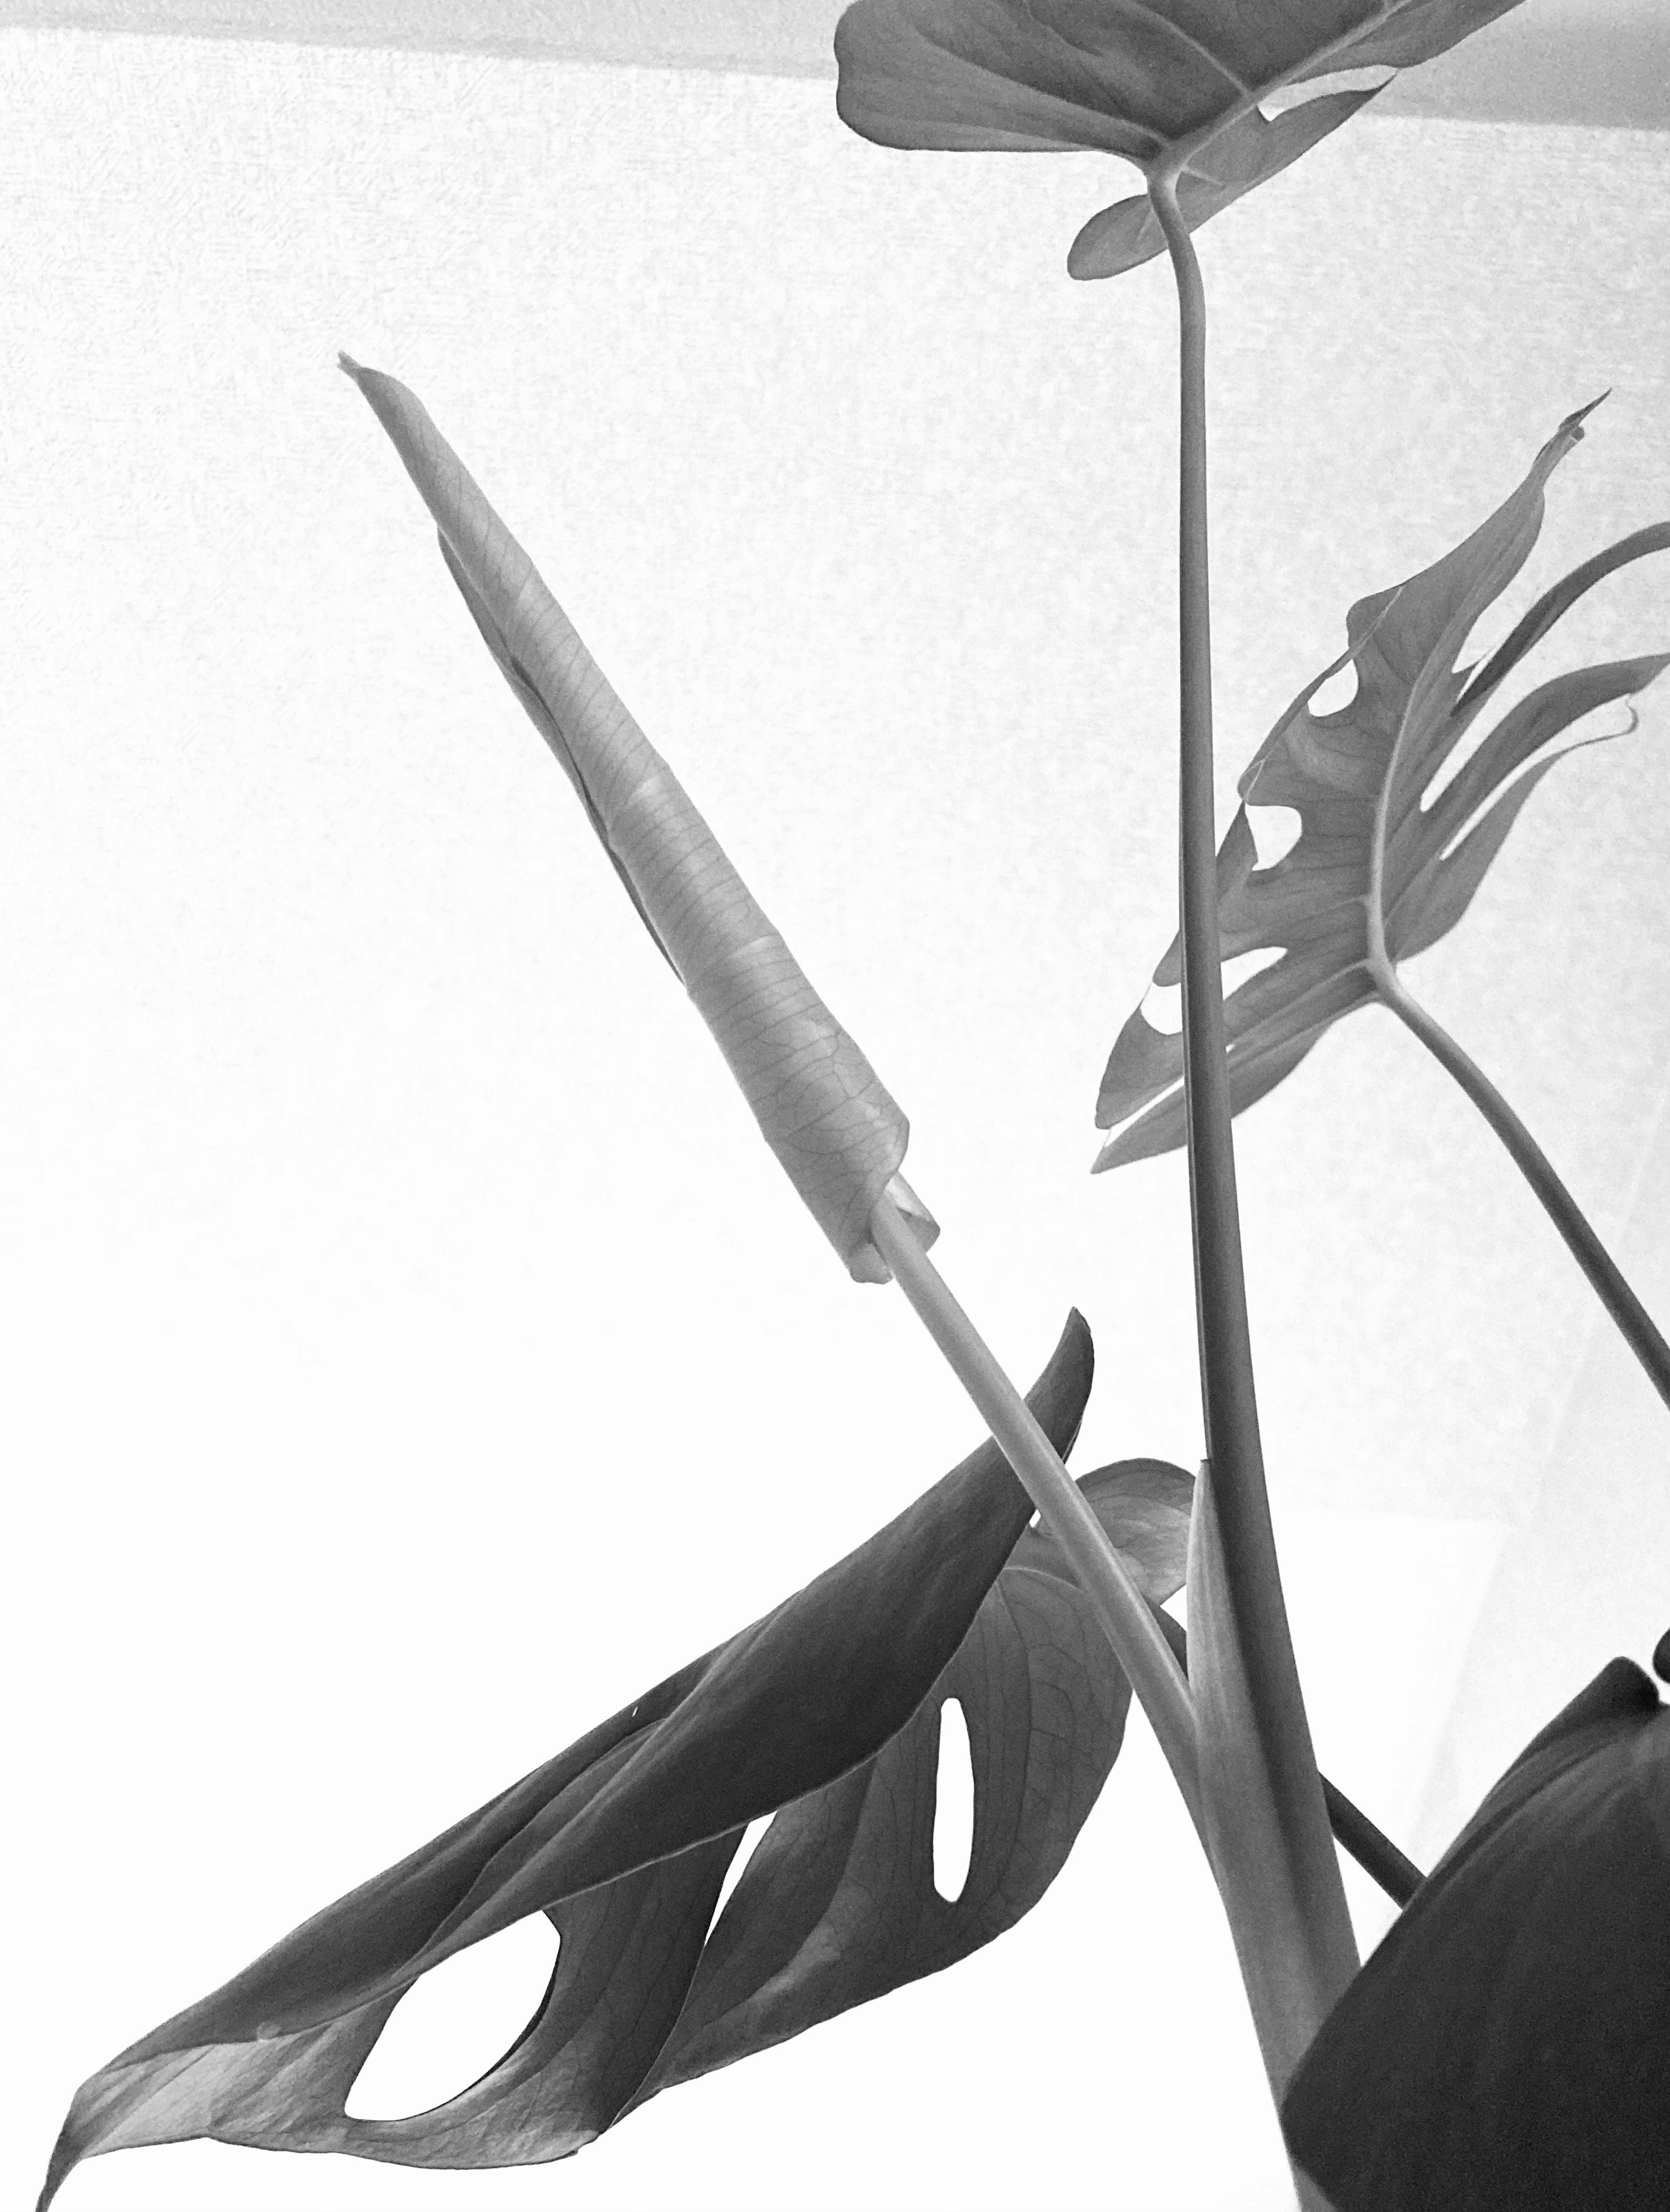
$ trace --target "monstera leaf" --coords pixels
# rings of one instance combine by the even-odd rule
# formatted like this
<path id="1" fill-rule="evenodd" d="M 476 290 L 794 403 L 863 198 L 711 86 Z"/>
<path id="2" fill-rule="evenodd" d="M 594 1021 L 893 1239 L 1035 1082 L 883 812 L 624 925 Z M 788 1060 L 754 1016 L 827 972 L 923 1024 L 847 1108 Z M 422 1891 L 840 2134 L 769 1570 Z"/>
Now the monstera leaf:
<path id="1" fill-rule="evenodd" d="M 1561 423 L 1514 495 L 1457 550 L 1404 584 L 1357 602 L 1349 611 L 1347 651 L 1309 685 L 1278 721 L 1240 781 L 1240 808 L 1218 853 L 1219 925 L 1224 957 L 1272 948 L 1282 956 L 1226 996 L 1224 1011 L 1231 1102 L 1238 1112 L 1270 1091 L 1340 1017 L 1390 991 L 1398 963 L 1431 946 L 1459 921 L 1530 793 L 1563 752 L 1543 750 L 1589 711 L 1639 691 L 1658 677 L 1670 655 L 1649 655 L 1559 675 L 1541 684 L 1505 713 L 1440 793 L 1431 788 L 1504 678 L 1584 591 L 1628 562 L 1670 547 L 1670 523 L 1637 531 L 1585 562 L 1542 595 L 1483 666 L 1456 669 L 1455 659 L 1474 623 L 1518 573 L 1540 532 L 1546 479 L 1582 437 L 1585 407 Z M 1099 1128 L 1124 1125 L 1094 1163 L 1098 1171 L 1162 1153 L 1184 1143 L 1181 1037 L 1157 1030 L 1139 1006 L 1119 1035 L 1103 1079 L 1096 1116 Z M 1298 840 L 1274 866 L 1259 868 L 1248 806 L 1295 808 L 1303 823 Z M 1318 716 L 1309 703 L 1321 684 L 1354 661 L 1358 693 L 1346 708 Z M 1161 987 L 1180 982 L 1181 951 L 1175 939 L 1153 975 Z"/>
<path id="2" fill-rule="evenodd" d="M 1180 209 L 1190 230 L 1284 168 L 1351 116 L 1382 85 L 1321 91 L 1268 119 L 1260 110 L 1288 88 L 1356 71 L 1391 71 L 1431 58 L 1517 4 L 1515 0 L 857 0 L 837 24 L 838 113 L 853 131 L 885 146 L 915 149 L 1108 151 L 1136 163 L 1149 178 L 1175 175 Z M 1140 194 L 1102 210 L 1080 232 L 1069 253 L 1069 273 L 1082 279 L 1113 276 L 1158 255 L 1165 243 L 1147 197 Z"/>
<path id="3" fill-rule="evenodd" d="M 865 1544 L 771 1613 L 666 1680 L 446 1832 L 306 1923 L 221 1989 L 136 2043 L 83 2085 L 65 2122 L 40 2203 L 82 2158 L 118 2148 L 202 2136 L 266 2148 L 339 2152 L 414 2166 L 486 2167 L 568 2156 L 660 2088 L 730 2062 L 967 1954 L 1013 1924 L 1041 1895 L 1061 1865 L 1118 1752 L 1131 1692 L 1054 1541 L 1027 1528 L 1030 1502 L 989 1442 Z M 533 1911 L 548 1912 L 562 1939 L 553 1982 L 525 2033 L 480 2081 L 432 2112 L 394 2121 L 349 2118 L 343 2107 L 355 2080 L 402 1994 L 430 1966 Z M 1151 1602 L 1181 1585 L 1192 1482 L 1181 1470 L 1145 1460 L 1096 1471 L 1080 1486 Z M 976 1802 L 970 1870 L 955 1903 L 933 1888 L 932 1841 L 939 1712 L 946 1698 L 960 1700 L 968 1727 Z M 1088 1396 L 1093 1364 L 1089 1330 L 1075 1313 L 1029 1402 L 1058 1450 L 1069 1449 Z M 710 1935 L 714 1905 L 748 1821 L 777 1814 Z"/>
<path id="4" fill-rule="evenodd" d="M 1510 1766 L 1327 2018 L 1294 2076 L 1281 2108 L 1289 2147 L 1339 2212 L 1428 2212 L 1441 2205 L 1479 2212 L 1661 2212 L 1670 2201 L 1670 1711 L 1642 1668 L 1622 1658 L 1611 1662 Z M 1655 1662 L 1670 1676 L 1670 1636 Z"/>

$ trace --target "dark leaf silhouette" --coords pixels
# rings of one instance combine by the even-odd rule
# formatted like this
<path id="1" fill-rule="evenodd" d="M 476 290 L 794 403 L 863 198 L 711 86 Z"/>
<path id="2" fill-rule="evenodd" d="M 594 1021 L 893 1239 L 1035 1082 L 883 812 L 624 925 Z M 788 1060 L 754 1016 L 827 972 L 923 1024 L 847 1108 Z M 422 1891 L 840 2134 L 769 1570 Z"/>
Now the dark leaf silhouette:
<path id="1" fill-rule="evenodd" d="M 1349 610 L 1347 650 L 1284 714 L 1240 781 L 1242 802 L 1218 853 L 1219 923 L 1224 958 L 1271 948 L 1282 956 L 1229 994 L 1224 1005 L 1233 1109 L 1253 1105 L 1287 1074 L 1340 1017 L 1377 999 L 1390 985 L 1399 962 L 1429 948 L 1460 921 L 1531 792 L 1558 758 L 1592 738 L 1545 750 L 1591 710 L 1642 690 L 1670 661 L 1655 654 L 1561 674 L 1537 687 L 1503 715 L 1440 793 L 1430 791 L 1502 681 L 1585 590 L 1627 562 L 1670 547 L 1670 523 L 1637 531 L 1584 563 L 1545 593 L 1481 667 L 1454 665 L 1472 627 L 1518 573 L 1539 534 L 1546 479 L 1581 437 L 1585 408 L 1565 419 L 1513 495 L 1455 551 L 1401 585 L 1359 601 Z M 1164 1152 L 1184 1143 L 1181 1036 L 1157 1030 L 1139 1006 L 1120 1031 L 1104 1075 L 1095 1119 L 1102 1129 L 1124 1124 L 1094 1163 L 1098 1171 Z M 1299 812 L 1302 834 L 1278 862 L 1260 869 L 1247 807 L 1280 805 Z M 1309 702 L 1327 679 L 1354 660 L 1359 690 L 1347 707 L 1318 716 Z M 1175 939 L 1153 975 L 1163 988 L 1181 981 L 1180 945 Z"/>
<path id="2" fill-rule="evenodd" d="M 882 144 L 903 148 L 1038 151 L 1090 149 L 1123 156 L 1151 177 L 1174 173 L 1182 215 L 1191 229 L 1290 164 L 1351 116 L 1382 84 L 1317 91 L 1269 118 L 1260 110 L 1289 88 L 1359 71 L 1388 73 L 1431 58 L 1517 4 L 1517 0 L 857 0 L 837 24 L 838 112 L 853 131 Z M 1146 194 L 1126 199 L 1095 216 L 1072 244 L 1067 267 L 1078 278 L 1107 277 L 1144 263 L 1165 249 Z"/>
<path id="3" fill-rule="evenodd" d="M 1281 2109 L 1289 2146 L 1339 2212 L 1424 2212 L 1449 2205 L 1476 2212 L 1661 2212 L 1670 2201 L 1670 1711 L 1640 1668 L 1616 1659 L 1531 1743 L 1498 1783 L 1328 2017 L 1297 2072 Z"/>
<path id="4" fill-rule="evenodd" d="M 675 2030 L 635 2100 L 783 2039 L 839 2011 L 955 1962 L 1014 1923 L 1038 1899 L 1060 1866 L 1118 1752 L 1131 1691 L 1052 1536 L 1031 1530 L 1023 1534 L 961 1647 L 912 1720 L 879 1755 L 834 1785 L 786 1808 L 768 1830 L 709 1942 Z M 1081 1486 L 1151 1602 L 1160 1603 L 1182 1583 L 1192 1481 L 1180 1468 L 1138 1460 L 1097 1470 Z M 932 1849 L 940 1705 L 954 1697 L 967 1718 L 975 1787 L 975 1832 L 969 1874 L 954 1904 L 934 1889 Z"/>
<path id="5" fill-rule="evenodd" d="M 870 1540 L 760 1621 L 684 1668 L 440 1837 L 306 1923 L 232 1980 L 122 2053 L 78 2091 L 54 2155 L 42 2206 L 80 2158 L 122 2148 L 193 2137 L 446 2167 L 535 2162 L 569 2155 L 659 2088 L 722 2064 L 967 1954 L 1018 1920 L 1054 1879 L 1118 1751 L 1130 1690 L 1051 1540 L 1027 1529 L 1030 1503 L 989 1442 Z M 403 1992 L 428 1967 L 537 1910 L 550 1913 L 562 1942 L 548 1996 L 517 2043 L 477 2083 L 430 2112 L 394 2121 L 349 2118 L 343 2106 L 356 2075 Z M 1140 1461 L 1084 1477 L 1085 1492 L 1155 1601 L 1181 1585 L 1192 1481 L 1180 1470 Z M 968 1722 L 976 1793 L 973 1862 L 955 1905 L 933 1890 L 932 1838 L 939 1708 L 958 1698 Z M 1093 1361 L 1088 1328 L 1075 1313 L 1029 1402 L 1059 1450 L 1069 1449 L 1088 1396 Z M 712 1911 L 747 1821 L 778 1814 L 713 1932 Z"/>

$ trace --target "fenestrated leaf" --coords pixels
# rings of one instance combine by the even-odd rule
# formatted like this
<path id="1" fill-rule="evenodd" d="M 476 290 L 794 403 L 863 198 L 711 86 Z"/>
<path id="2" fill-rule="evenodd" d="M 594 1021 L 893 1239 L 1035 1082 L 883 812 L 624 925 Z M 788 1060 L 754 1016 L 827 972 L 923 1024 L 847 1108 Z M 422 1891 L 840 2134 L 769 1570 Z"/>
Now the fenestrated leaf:
<path id="1" fill-rule="evenodd" d="M 1289 2146 L 1339 2212 L 1430 2212 L 1440 2205 L 1480 2212 L 1655 2212 L 1670 2203 L 1670 1711 L 1638 1666 L 1616 1659 L 1528 1746 L 1495 1787 L 1329 2016 L 1294 2077 L 1281 2109 Z"/>
<path id="2" fill-rule="evenodd" d="M 675 2078 L 706 2069 L 975 1948 L 1029 1908 L 1060 1865 L 1116 1751 L 1129 1691 L 1048 1540 L 1023 1533 L 1031 1504 L 989 1443 L 876 1536 L 759 1622 L 677 1674 L 453 1828 L 303 1924 L 221 1989 L 133 2045 L 78 2091 L 55 2153 L 42 2204 L 81 2158 L 122 2148 L 202 2136 L 262 2148 L 340 2151 L 392 2162 L 448 2166 L 526 2163 L 568 2155 L 613 2122 L 664 2054 Z M 747 1821 L 786 1806 L 798 1846 L 769 1837 L 773 1861 L 791 1866 L 766 1907 L 752 1864 L 719 1924 L 732 1950 L 739 1927 L 776 1959 L 772 1916 L 822 1918 L 821 1895 L 844 1878 L 833 1826 L 878 1866 L 883 1791 L 921 1806 L 924 1751 L 944 1695 L 959 1696 L 969 1719 L 977 1790 L 975 1865 L 963 1898 L 938 1922 L 908 1906 L 918 1861 L 896 1853 L 888 1889 L 872 1893 L 882 1936 L 847 1895 L 812 1960 L 773 1965 L 794 2026 L 757 2025 L 732 1963 L 723 1981 L 728 2011 L 705 2022 L 730 2048 L 698 2057 L 693 2033 L 668 2051 L 698 1968 L 714 1903 Z M 433 2112 L 393 2121 L 349 2118 L 344 2100 L 396 2002 L 422 1972 L 533 1911 L 544 1910 L 562 1937 L 551 1990 L 522 2039 L 481 2081 Z M 1177 1586 L 1189 1478 L 1140 1462 L 1085 1478 L 1090 1498 L 1118 1542 L 1127 1526 L 1150 1595 Z M 1090 1388 L 1090 1333 L 1075 1314 L 1029 1402 L 1058 1450 L 1069 1449 Z M 826 1960 L 845 1942 L 853 1961 L 845 1980 Z"/>
<path id="3" fill-rule="evenodd" d="M 677 2024 L 635 2101 L 776 2043 L 834 2014 L 956 1962 L 1011 1926 L 1038 1900 L 1062 1864 L 1119 1749 L 1132 1692 L 1090 1606 L 1053 1537 L 1035 1530 L 1023 1534 L 961 1647 L 914 1717 L 873 1761 L 780 1814 L 764 1836 L 707 1946 Z M 1158 1605 L 1182 1583 L 1192 1482 L 1180 1468 L 1138 1460 L 1097 1470 L 1080 1484 L 1146 1597 Z M 940 1708 L 955 1698 L 967 1719 L 975 1785 L 975 1828 L 968 1876 L 954 1903 L 941 1898 L 934 1885 L 932 1849 Z"/>
<path id="4" fill-rule="evenodd" d="M 1240 807 L 1218 853 L 1219 924 L 1224 958 L 1271 948 L 1282 956 L 1225 996 L 1224 1014 L 1232 1108 L 1238 1112 L 1270 1091 L 1341 1016 L 1375 1000 L 1401 960 L 1429 948 L 1459 921 L 1531 793 L 1557 760 L 1594 737 L 1544 750 L 1591 710 L 1643 690 L 1670 661 L 1662 653 L 1564 673 L 1543 683 L 1505 713 L 1440 793 L 1427 795 L 1503 680 L 1583 592 L 1624 563 L 1670 547 L 1670 522 L 1637 531 L 1582 565 L 1545 593 L 1481 667 L 1454 666 L 1470 629 L 1522 567 L 1540 531 L 1546 479 L 1582 434 L 1583 408 L 1564 421 L 1514 495 L 1454 552 L 1401 585 L 1359 601 L 1349 610 L 1347 650 L 1304 690 L 1276 725 L 1240 781 Z M 1157 1030 L 1139 1006 L 1119 1034 L 1103 1079 L 1095 1120 L 1101 1129 L 1123 1124 L 1094 1163 L 1097 1171 L 1164 1152 L 1184 1142 L 1181 1037 Z M 1272 866 L 1259 868 L 1248 806 L 1292 807 L 1303 824 L 1297 842 Z M 1359 689 L 1349 706 L 1318 716 L 1309 702 L 1327 679 L 1354 660 Z M 1157 985 L 1175 986 L 1181 974 L 1176 939 L 1153 974 Z"/>
<path id="5" fill-rule="evenodd" d="M 1175 175 L 1181 210 L 1191 231 L 1248 190 L 1273 176 L 1352 115 L 1382 84 L 1320 92 L 1266 120 L 1260 108 L 1289 88 L 1348 72 L 1395 70 L 1433 58 L 1518 3 L 1515 0 L 857 0 L 836 26 L 837 112 L 853 131 L 896 148 L 1043 151 L 1091 149 L 1126 157 L 1149 176 Z M 1094 216 L 1074 241 L 1067 267 L 1078 278 L 1114 276 L 1163 252 L 1164 241 L 1145 194 L 1124 200 Z"/>

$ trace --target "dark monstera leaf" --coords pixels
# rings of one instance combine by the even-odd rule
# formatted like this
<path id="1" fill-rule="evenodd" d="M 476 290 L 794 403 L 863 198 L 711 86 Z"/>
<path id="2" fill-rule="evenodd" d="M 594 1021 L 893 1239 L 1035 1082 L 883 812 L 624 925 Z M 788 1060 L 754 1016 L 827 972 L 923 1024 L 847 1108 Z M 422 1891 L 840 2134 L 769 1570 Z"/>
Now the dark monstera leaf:
<path id="1" fill-rule="evenodd" d="M 1019 1919 L 1054 1878 L 1118 1752 L 1130 1691 L 1051 1540 L 1027 1529 L 1030 1503 L 989 1442 L 869 1541 L 761 1620 L 665 1681 L 488 1805 L 300 1927 L 218 1990 L 131 2045 L 77 2092 L 52 2163 L 42 2207 L 80 2159 L 123 2148 L 192 2138 L 445 2167 L 527 2164 L 570 2155 L 657 2090 L 738 2057 L 968 1954 Z M 412 2118 L 362 2121 L 343 2109 L 355 2080 L 401 1996 L 428 1967 L 533 1911 L 548 1912 L 562 1938 L 555 1977 L 536 2016 L 505 2057 L 462 2095 Z M 1181 1584 L 1192 1481 L 1178 1469 L 1139 1461 L 1084 1477 L 1084 1490 L 1156 1602 Z M 976 1796 L 971 1868 L 955 1904 L 933 1889 L 932 1830 L 940 1705 L 954 1696 L 967 1719 Z M 1069 1449 L 1090 1391 L 1092 1357 L 1088 1328 L 1075 1313 L 1029 1402 L 1059 1450 Z M 777 1814 L 710 1936 L 714 1905 L 748 1821 Z"/>
<path id="2" fill-rule="evenodd" d="M 763 1838 L 707 1944 L 674 2032 L 634 2102 L 786 2039 L 841 2010 L 955 1962 L 1013 1924 L 1041 1896 L 1060 1868 L 1118 1752 L 1131 1690 L 1053 1536 L 1033 1529 L 1023 1534 L 957 1652 L 913 1718 L 872 1761 L 780 1813 Z M 1081 1486 L 1149 1601 L 1157 1605 L 1182 1585 L 1193 1482 L 1181 1470 L 1156 1461 L 1128 1461 L 1084 1477 Z M 949 1698 L 960 1702 L 969 1729 L 976 1800 L 968 1878 L 953 1904 L 934 1888 L 932 1856 L 940 1708 Z"/>
<path id="3" fill-rule="evenodd" d="M 1309 684 L 1277 724 L 1239 782 L 1242 803 L 1218 852 L 1219 924 L 1224 958 L 1270 948 L 1282 956 L 1225 995 L 1224 1015 L 1232 1108 L 1238 1112 L 1266 1095 L 1344 1014 L 1375 1000 L 1400 961 L 1430 948 L 1460 921 L 1530 793 L 1558 759 L 1592 738 L 1545 750 L 1591 710 L 1641 691 L 1670 663 L 1663 653 L 1564 673 L 1544 683 L 1506 712 L 1436 797 L 1426 796 L 1504 678 L 1584 591 L 1625 563 L 1670 547 L 1670 522 L 1639 530 L 1586 562 L 1543 594 L 1481 667 L 1454 667 L 1471 628 L 1518 573 L 1540 532 L 1546 479 L 1582 437 L 1585 407 L 1561 423 L 1514 495 L 1454 551 L 1405 583 L 1359 601 L 1349 610 L 1347 651 Z M 1094 1163 L 1097 1171 L 1163 1153 L 1184 1143 L 1181 1037 L 1157 1030 L 1139 1006 L 1119 1034 L 1103 1079 L 1095 1117 L 1099 1128 L 1120 1127 Z M 1281 860 L 1260 869 L 1248 807 L 1283 805 L 1298 811 L 1302 833 Z M 1309 702 L 1327 679 L 1354 660 L 1359 689 L 1350 705 L 1319 716 Z M 1175 939 L 1153 975 L 1163 988 L 1181 981 L 1181 946 Z"/>
<path id="4" fill-rule="evenodd" d="M 1670 1711 L 1641 1668 L 1615 1659 L 1531 1743 L 1498 1783 L 1326 2021 L 1295 2075 L 1281 2108 L 1289 2148 L 1339 2212 L 1661 2212 L 1670 2201 Z M 1670 1672 L 1670 1637 L 1655 1662 Z"/>
<path id="5" fill-rule="evenodd" d="M 914 149 L 1104 151 L 1132 161 L 1149 177 L 1175 173 L 1180 208 L 1190 230 L 1284 168 L 1346 120 L 1382 85 L 1320 90 L 1269 118 L 1260 111 L 1290 88 L 1355 72 L 1391 72 L 1432 58 L 1517 4 L 1517 0 L 857 0 L 837 24 L 838 113 L 854 131 L 887 146 Z M 1124 199 L 1093 217 L 1072 244 L 1067 267 L 1077 278 L 1106 277 L 1143 264 L 1165 249 L 1146 194 Z"/>

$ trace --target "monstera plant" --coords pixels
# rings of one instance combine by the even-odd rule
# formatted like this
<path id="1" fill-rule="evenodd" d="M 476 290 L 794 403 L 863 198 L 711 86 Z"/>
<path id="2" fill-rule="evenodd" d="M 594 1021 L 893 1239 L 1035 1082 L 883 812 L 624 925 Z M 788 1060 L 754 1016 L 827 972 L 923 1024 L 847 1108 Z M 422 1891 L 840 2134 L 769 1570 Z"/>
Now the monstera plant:
<path id="1" fill-rule="evenodd" d="M 1549 586 L 1482 666 L 1458 665 L 1468 635 L 1534 552 L 1547 488 L 1595 402 L 1568 412 L 1504 502 L 1444 560 L 1349 607 L 1345 653 L 1280 716 L 1241 781 L 1244 807 L 1216 847 L 1208 574 L 1205 293 L 1191 234 L 1347 122 L 1387 80 L 1507 12 L 1515 0 L 858 0 L 836 31 L 839 113 L 855 132 L 894 149 L 1100 151 L 1135 166 L 1141 188 L 1090 216 L 1067 254 L 1071 276 L 1102 279 L 1168 255 L 1180 306 L 1180 922 L 1155 981 L 1182 988 L 1180 1035 L 1134 1012 L 1116 1041 L 1097 1108 L 1106 1168 L 1187 1147 L 1207 1458 L 1197 1474 L 1137 1457 L 1072 1479 L 1064 1468 L 1091 1388 L 1091 1339 L 1076 1312 L 1029 1398 L 1017 1391 L 927 1257 L 938 1227 L 902 1173 L 908 1124 L 859 1047 L 831 1014 L 468 470 L 406 386 L 343 359 L 428 510 L 469 617 L 568 778 L 655 945 L 707 1024 L 773 1152 L 854 1280 L 898 1284 L 988 1425 L 992 1440 L 837 1566 L 282 1940 L 240 1975 L 119 2053 L 75 2095 L 40 2203 L 88 2155 L 188 2137 L 452 2168 L 540 2162 L 574 2154 L 658 2094 L 960 1960 L 1016 1923 L 1059 1871 L 1116 1757 L 1133 1695 L 1150 1716 L 1221 1894 L 1302 2202 L 1361 2212 L 1432 2207 L 1661 2207 L 1670 2197 L 1670 1723 L 1649 1675 L 1619 1658 L 1529 1744 L 1426 1878 L 1318 1771 L 1290 1639 L 1265 1484 L 1245 1300 L 1231 1121 L 1294 1070 L 1333 1023 L 1373 1000 L 1392 1007 L 1485 1112 L 1668 1404 L 1666 1343 L 1506 1100 L 1408 994 L 1399 964 L 1457 925 L 1528 796 L 1590 710 L 1643 692 L 1670 663 L 1670 650 L 1557 675 L 1488 723 L 1499 687 L 1576 599 L 1623 565 L 1670 549 L 1670 523 L 1642 527 Z M 550 1989 L 519 2040 L 460 2096 L 406 2120 L 350 2118 L 351 2087 L 403 1994 L 437 1964 L 536 1911 L 562 1937 Z M 934 1889 L 931 1843 L 939 1713 L 953 1696 L 967 1714 L 978 1809 L 969 1876 L 954 1901 Z M 1361 1967 L 1339 1869 L 1343 1843 L 1405 1909 L 1369 1966 Z M 1263 864 L 1248 808 L 1293 808 L 1298 841 Z M 749 1822 L 772 1822 L 724 1911 L 714 1910 Z M 1254 951 L 1276 956 L 1224 999 L 1223 960 Z M 1356 697 L 1319 714 L 1321 684 L 1349 665 Z M 1161 1609 L 1186 1589 L 1189 1638 Z"/>

